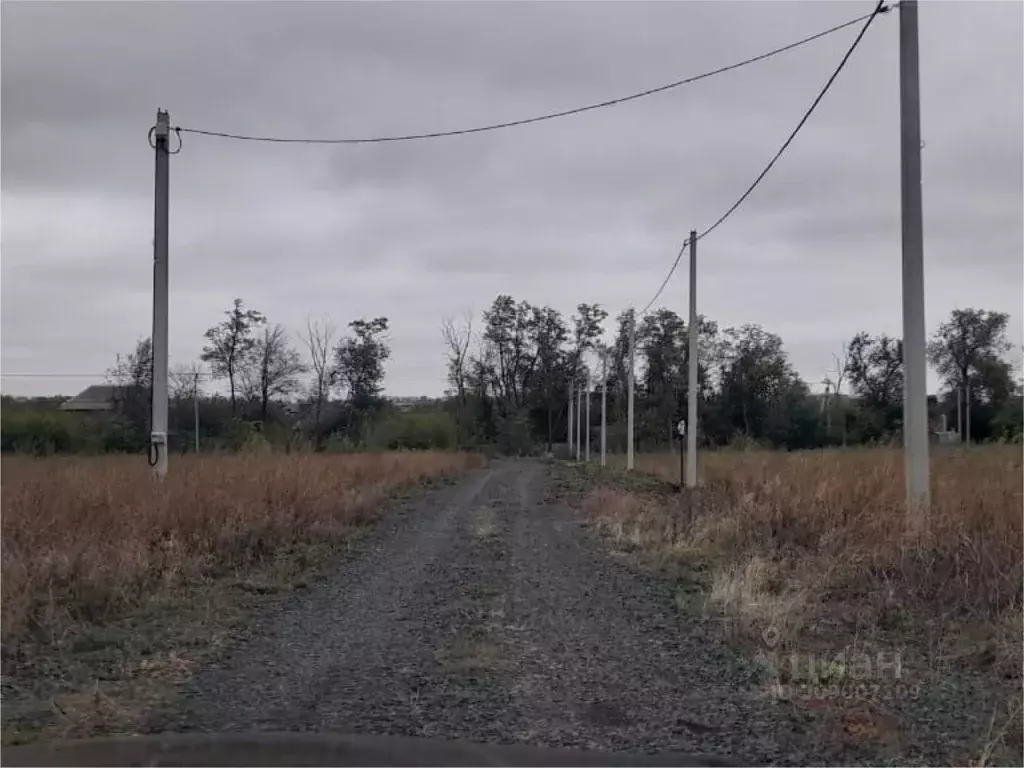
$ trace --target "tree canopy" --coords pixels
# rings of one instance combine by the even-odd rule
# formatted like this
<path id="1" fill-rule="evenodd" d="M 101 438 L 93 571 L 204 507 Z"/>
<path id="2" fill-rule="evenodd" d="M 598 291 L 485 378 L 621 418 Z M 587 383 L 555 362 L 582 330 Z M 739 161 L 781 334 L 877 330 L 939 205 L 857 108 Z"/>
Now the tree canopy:
<path id="1" fill-rule="evenodd" d="M 676 424 L 686 416 L 689 352 L 687 321 L 670 308 L 656 308 L 639 318 L 629 309 L 613 318 L 597 303 L 580 303 L 568 318 L 558 310 L 500 294 L 479 318 L 445 319 L 440 328 L 446 356 L 447 394 L 405 418 L 383 394 L 390 349 L 388 317 L 354 318 L 340 337 L 330 316 L 310 317 L 297 347 L 287 329 L 236 297 L 221 321 L 206 331 L 200 357 L 209 369 L 178 365 L 172 372 L 170 412 L 172 444 L 185 451 L 194 444 L 196 409 L 203 445 L 235 447 L 252 438 L 253 430 L 284 445 L 309 444 L 319 450 L 338 444 L 421 447 L 431 434 L 447 446 L 486 447 L 514 454 L 552 448 L 567 439 L 569 399 L 588 387 L 596 397 L 606 376 L 609 449 L 622 452 L 626 446 L 626 394 L 630 362 L 630 336 L 635 322 L 635 438 L 640 451 L 665 450 L 677 441 Z M 782 337 L 756 324 L 726 327 L 700 316 L 698 331 L 698 438 L 707 447 L 739 442 L 790 449 L 899 440 L 902 426 L 903 346 L 900 338 L 859 332 L 841 346 L 821 393 L 813 393 L 791 364 Z M 1021 438 L 1023 390 L 1006 335 L 1009 318 L 1005 313 L 958 308 L 937 328 L 928 345 L 928 358 L 943 384 L 928 406 L 933 432 L 943 423 L 976 440 Z M 117 358 L 108 374 L 116 406 L 97 429 L 73 414 L 59 413 L 60 399 L 26 403 L 4 398 L 4 449 L 34 452 L 86 450 L 144 451 L 148 442 L 153 347 L 146 337 Z M 205 393 L 200 384 L 212 379 L 226 382 L 228 397 Z M 601 408 L 591 408 L 592 443 L 596 442 Z"/>

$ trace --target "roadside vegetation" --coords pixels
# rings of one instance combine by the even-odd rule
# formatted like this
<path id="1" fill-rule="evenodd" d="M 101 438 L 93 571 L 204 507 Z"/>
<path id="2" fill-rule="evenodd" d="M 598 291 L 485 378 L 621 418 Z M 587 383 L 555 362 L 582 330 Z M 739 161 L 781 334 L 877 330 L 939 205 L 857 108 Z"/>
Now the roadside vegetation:
<path id="1" fill-rule="evenodd" d="M 787 684 L 802 692 L 802 703 L 833 708 L 851 705 L 839 692 L 866 680 L 850 679 L 850 653 L 902 653 L 903 677 L 897 682 L 934 692 L 962 686 L 991 710 L 970 713 L 985 720 L 975 748 L 952 759 L 978 761 L 982 752 L 1005 749 L 1020 757 L 1024 534 L 1021 448 L 1013 444 L 932 450 L 933 496 L 925 531 L 911 536 L 906 527 L 902 450 L 880 448 L 783 453 L 756 450 L 709 452 L 701 457 L 702 486 L 693 494 L 678 492 L 678 456 L 637 456 L 638 471 L 670 482 L 654 483 L 614 470 L 601 474 L 580 500 L 580 509 L 622 549 L 637 552 L 673 580 L 681 609 L 698 611 L 720 623 L 724 636 L 758 656 L 783 661 L 763 670 L 768 685 Z M 907 702 L 884 703 L 875 710 L 899 710 Z M 842 661 L 809 667 L 808 659 Z"/>
<path id="2" fill-rule="evenodd" d="M 129 701 L 157 695 L 162 684 L 182 679 L 195 659 L 214 651 L 229 630 L 243 628 L 248 610 L 264 600 L 305 587 L 323 565 L 383 512 L 392 496 L 486 463 L 479 454 L 422 451 L 348 454 L 245 454 L 177 457 L 165 482 L 155 484 L 144 460 L 132 456 L 31 458 L 5 457 L 2 464 L 2 627 L 5 743 L 38 737 L 123 732 L 134 715 Z"/>
<path id="3" fill-rule="evenodd" d="M 6 457 L 3 462 L 2 630 L 5 650 L 16 654 L 20 641 L 56 637 L 67 624 L 102 622 L 159 594 L 202 580 L 239 572 L 256 565 L 301 556 L 302 546 L 335 543 L 379 513 L 383 502 L 396 490 L 457 473 L 484 462 L 481 457 L 466 453 L 407 452 L 351 455 L 228 455 L 179 458 L 164 484 L 153 483 L 146 463 L 132 457 L 28 459 Z"/>

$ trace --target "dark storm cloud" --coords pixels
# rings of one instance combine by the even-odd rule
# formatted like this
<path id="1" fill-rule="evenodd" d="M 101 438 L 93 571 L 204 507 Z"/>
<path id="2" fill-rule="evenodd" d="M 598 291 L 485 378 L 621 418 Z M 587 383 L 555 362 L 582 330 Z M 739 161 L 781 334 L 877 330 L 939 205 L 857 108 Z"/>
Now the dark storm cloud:
<path id="1" fill-rule="evenodd" d="M 151 282 L 152 155 L 144 139 L 158 105 L 181 126 L 284 136 L 356 136 L 439 130 L 519 117 L 608 98 L 731 63 L 869 11 L 873 3 L 6 3 L 1 6 L 3 369 L 11 371 L 101 371 L 148 329 Z M 485 308 L 499 291 L 570 312 L 578 301 L 602 301 L 613 316 L 630 303 L 646 304 L 690 228 L 705 228 L 744 191 L 788 134 L 857 32 L 850 29 L 763 63 L 631 104 L 508 131 L 417 143 L 349 147 L 244 144 L 187 134 L 183 151 L 171 161 L 172 362 L 195 358 L 204 332 L 236 295 L 296 331 L 309 313 L 330 312 L 339 324 L 363 315 L 389 315 L 394 347 L 387 387 L 401 393 L 439 391 L 444 367 L 436 326 L 442 316 Z M 797 367 L 814 383 L 843 340 L 858 330 L 899 334 L 900 225 L 897 13 L 878 19 L 836 84 L 777 167 L 730 221 L 701 244 L 701 310 L 725 324 L 757 322 L 783 335 Z M 1020 342 L 1022 221 L 1022 17 L 1020 4 L 948 2 L 921 5 L 923 156 L 929 327 L 957 306 L 982 306 L 1014 313 L 1013 336 Z M 685 313 L 683 273 L 664 294 L 663 303 Z M 52 391 L 60 381 L 17 381 L 21 391 Z"/>

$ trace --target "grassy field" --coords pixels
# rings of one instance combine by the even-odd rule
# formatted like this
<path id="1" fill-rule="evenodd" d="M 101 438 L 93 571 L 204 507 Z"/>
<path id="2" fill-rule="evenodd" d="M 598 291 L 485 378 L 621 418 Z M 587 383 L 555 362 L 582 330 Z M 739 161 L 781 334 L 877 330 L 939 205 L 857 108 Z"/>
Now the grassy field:
<path id="1" fill-rule="evenodd" d="M 643 479 L 644 474 L 678 484 L 679 456 L 637 456 L 638 475 L 627 475 L 619 468 L 597 475 L 598 483 L 581 498 L 581 509 L 626 550 L 642 553 L 677 581 L 677 600 L 720 620 L 724 632 L 739 644 L 787 658 L 829 657 L 838 650 L 899 650 L 918 680 L 930 679 L 931 691 L 953 684 L 970 689 L 988 687 L 992 734 L 1010 734 L 1012 753 L 1019 754 L 1022 651 L 1022 560 L 1024 556 L 1022 454 L 1020 446 L 982 446 L 937 452 L 932 459 L 932 506 L 924 528 L 913 532 L 907 525 L 901 450 L 864 449 L 790 453 L 760 451 L 705 453 L 701 458 L 701 486 L 693 496 L 676 492 L 670 485 Z M 782 669 L 782 683 L 793 670 Z"/>
<path id="2" fill-rule="evenodd" d="M 256 612 L 295 591 L 306 589 L 333 555 L 345 550 L 393 498 L 425 484 L 487 463 L 479 454 L 410 452 L 336 455 L 228 455 L 174 457 L 167 481 L 156 485 L 144 460 L 138 457 L 55 458 L 46 459 L 4 458 L 2 462 L 2 603 L 3 679 L 2 738 L 4 745 L 47 739 L 135 733 L 153 707 L 168 697 L 204 662 L 216 657 L 229 639 L 246 628 Z"/>
<path id="3" fill-rule="evenodd" d="M 1023 540 L 1022 452 L 1019 446 L 991 446 L 938 453 L 932 460 L 933 502 L 922 532 L 908 532 L 901 451 L 889 449 L 843 450 L 789 453 L 760 451 L 706 453 L 700 463 L 702 486 L 692 504 L 687 496 L 631 493 L 609 484 L 597 489 L 585 501 L 585 508 L 618 536 L 657 552 L 666 559 L 698 557 L 711 564 L 711 599 L 731 617 L 734 631 L 758 636 L 768 623 L 785 637 L 797 634 L 836 596 L 871 612 L 860 617 L 883 623 L 900 621 L 900 614 L 937 609 L 956 626 L 984 627 L 987 638 L 974 637 L 986 652 L 1020 668 Z M 638 456 L 636 470 L 678 483 L 679 456 Z"/>
<path id="4" fill-rule="evenodd" d="M 398 488 L 456 473 L 484 462 L 480 456 L 452 453 L 411 452 L 386 454 L 174 457 L 169 478 L 161 485 L 154 484 L 144 460 L 136 457 L 3 459 L 2 508 L 2 632 L 6 657 L 21 642 L 55 641 L 69 625 L 103 623 L 165 591 L 291 556 L 302 557 L 303 546 L 334 542 L 377 514 L 382 502 Z"/>

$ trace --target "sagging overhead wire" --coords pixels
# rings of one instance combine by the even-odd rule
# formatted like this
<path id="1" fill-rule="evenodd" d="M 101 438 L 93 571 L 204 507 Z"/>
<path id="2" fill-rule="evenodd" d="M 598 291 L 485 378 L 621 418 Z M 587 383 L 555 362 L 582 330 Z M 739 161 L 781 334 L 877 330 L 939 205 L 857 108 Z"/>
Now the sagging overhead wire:
<path id="1" fill-rule="evenodd" d="M 689 238 L 682 243 L 676 258 L 672 266 L 663 281 L 654 295 L 651 299 L 639 313 L 641 316 L 645 315 L 650 308 L 658 299 L 670 280 L 688 247 L 689 247 Z"/>
<path id="2" fill-rule="evenodd" d="M 16 372 L 10 373 L 6 372 L 0 373 L 0 378 L 39 379 L 61 379 L 59 378 L 108 380 L 112 377 L 110 371 L 103 373 L 79 373 L 57 372 Z M 177 375 L 189 379 L 196 377 L 207 379 L 214 379 L 213 374 L 208 372 L 196 372 L 189 370 L 180 373 L 174 372 L 172 376 Z"/>
<path id="3" fill-rule="evenodd" d="M 696 239 L 700 240 L 716 229 L 729 218 L 750 195 L 766 176 L 790 145 L 829 90 L 863 38 L 874 19 L 880 14 L 888 12 L 891 7 L 885 4 L 884 0 L 879 0 L 873 12 L 862 18 L 867 20 L 856 37 L 825 84 L 788 137 L 754 181 L 743 193 L 715 222 L 698 234 Z M 677 268 L 690 243 L 688 237 L 680 248 L 675 260 L 658 290 L 640 313 L 643 316 L 658 299 Z"/>
<path id="4" fill-rule="evenodd" d="M 854 25 L 866 19 L 870 20 L 877 12 L 877 8 L 874 13 L 860 16 L 816 33 L 786 45 L 730 65 L 628 95 L 582 106 L 510 121 L 445 131 L 359 138 L 296 138 L 248 135 L 184 127 L 175 127 L 179 133 L 187 133 L 241 141 L 298 144 L 370 144 L 433 139 L 481 133 L 547 121 L 609 107 L 654 95 L 753 64 L 791 50 Z"/>
<path id="5" fill-rule="evenodd" d="M 875 9 L 868 17 L 866 22 L 832 74 L 789 136 L 769 162 L 754 181 L 729 209 L 710 226 L 698 235 L 697 240 L 701 239 L 719 227 L 747 198 L 764 178 L 792 142 L 831 87 L 861 41 L 876 16 L 889 10 L 883 0 L 879 0 Z"/>

